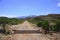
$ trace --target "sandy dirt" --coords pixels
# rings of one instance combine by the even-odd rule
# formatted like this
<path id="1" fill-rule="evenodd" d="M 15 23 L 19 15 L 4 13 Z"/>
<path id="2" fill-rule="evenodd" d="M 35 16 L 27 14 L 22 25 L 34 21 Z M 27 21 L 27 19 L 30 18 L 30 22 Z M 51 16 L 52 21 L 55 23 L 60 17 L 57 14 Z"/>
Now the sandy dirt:
<path id="1" fill-rule="evenodd" d="M 14 34 L 12 38 L 9 40 L 51 40 L 49 38 L 41 34 Z"/>

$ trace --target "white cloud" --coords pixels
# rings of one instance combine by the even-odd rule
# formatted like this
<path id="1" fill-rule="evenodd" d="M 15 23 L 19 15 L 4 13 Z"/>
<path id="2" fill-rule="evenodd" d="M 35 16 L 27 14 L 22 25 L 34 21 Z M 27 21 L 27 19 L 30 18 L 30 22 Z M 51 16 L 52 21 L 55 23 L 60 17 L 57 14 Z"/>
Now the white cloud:
<path id="1" fill-rule="evenodd" d="M 57 3 L 57 6 L 60 7 L 60 3 Z"/>
<path id="2" fill-rule="evenodd" d="M 0 15 L 0 17 L 8 17 L 11 18 L 16 17 L 18 16 L 8 15 Z"/>

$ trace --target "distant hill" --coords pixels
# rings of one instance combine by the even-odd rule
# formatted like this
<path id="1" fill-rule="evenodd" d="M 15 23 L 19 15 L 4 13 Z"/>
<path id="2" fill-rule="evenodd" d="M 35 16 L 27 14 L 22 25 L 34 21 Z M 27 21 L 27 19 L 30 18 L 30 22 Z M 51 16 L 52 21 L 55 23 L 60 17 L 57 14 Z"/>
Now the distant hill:
<path id="1" fill-rule="evenodd" d="M 49 14 L 47 15 L 37 16 L 37 18 L 42 19 L 46 20 L 45 19 L 47 20 L 52 19 L 60 19 L 60 14 Z"/>
<path id="2" fill-rule="evenodd" d="M 37 23 L 38 21 L 45 20 L 50 20 L 48 21 L 52 20 L 56 20 L 56 19 L 60 20 L 60 14 L 49 14 L 47 15 L 46 15 L 34 16 L 31 17 L 31 16 L 25 18 L 25 20 L 27 20 L 33 23 Z"/>
<path id="3" fill-rule="evenodd" d="M 17 18 L 21 19 L 19 18 L 23 19 L 28 18 L 33 18 L 37 16 L 34 15 L 29 15 L 31 16 L 27 16 L 15 17 Z"/>
<path id="4" fill-rule="evenodd" d="M 17 24 L 23 22 L 25 20 L 30 21 L 28 22 L 36 23 L 43 20 L 48 20 L 49 21 L 54 20 L 52 21 L 56 20 L 60 20 L 60 14 L 50 14 L 46 15 L 42 15 L 38 16 L 33 15 L 27 16 L 18 17 L 12 18 L 4 17 L 0 17 L 0 23 L 3 19 L 4 21 L 7 20 L 9 22 L 7 23 L 13 24 Z"/>
<path id="5" fill-rule="evenodd" d="M 60 19 L 60 14 L 50 14 L 47 16 L 52 17 L 58 19 Z"/>

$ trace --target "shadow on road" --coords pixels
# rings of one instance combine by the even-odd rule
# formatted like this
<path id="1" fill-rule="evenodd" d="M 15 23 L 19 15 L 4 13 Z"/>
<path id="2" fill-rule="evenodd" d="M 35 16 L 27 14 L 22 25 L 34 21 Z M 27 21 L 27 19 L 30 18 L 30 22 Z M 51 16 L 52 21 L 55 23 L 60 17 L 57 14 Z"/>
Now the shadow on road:
<path id="1" fill-rule="evenodd" d="M 42 33 L 36 30 L 14 30 L 14 34 L 29 34 L 38 33 Z"/>

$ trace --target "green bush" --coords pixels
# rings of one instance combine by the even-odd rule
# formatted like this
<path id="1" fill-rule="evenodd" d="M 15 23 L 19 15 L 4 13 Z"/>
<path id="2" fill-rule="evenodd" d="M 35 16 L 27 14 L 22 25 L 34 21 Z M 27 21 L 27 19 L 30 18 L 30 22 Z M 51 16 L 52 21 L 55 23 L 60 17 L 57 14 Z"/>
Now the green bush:
<path id="1" fill-rule="evenodd" d="M 42 23 L 42 27 L 44 31 L 44 33 L 48 33 L 49 31 L 49 24 L 47 20 L 44 20 Z"/>
<path id="2" fill-rule="evenodd" d="M 49 25 L 48 21 L 43 21 L 42 23 L 42 27 L 43 29 L 49 27 Z"/>
<path id="3" fill-rule="evenodd" d="M 56 25 L 52 26 L 50 28 L 51 31 L 57 31 L 57 29 Z"/>
<path id="4" fill-rule="evenodd" d="M 42 20 L 44 21 L 40 21 L 37 23 L 38 27 L 42 27 L 42 28 L 44 31 L 44 33 L 48 33 L 49 29 L 49 24 L 47 20 Z"/>
<path id="5" fill-rule="evenodd" d="M 60 31 L 60 20 L 58 21 L 56 21 L 56 26 L 57 32 Z"/>
<path id="6" fill-rule="evenodd" d="M 42 25 L 42 21 L 39 21 L 37 24 L 38 27 L 41 27 Z"/>
<path id="7" fill-rule="evenodd" d="M 52 31 L 59 32 L 60 30 L 60 21 L 58 20 L 56 20 L 55 25 L 50 27 L 51 32 Z"/>

